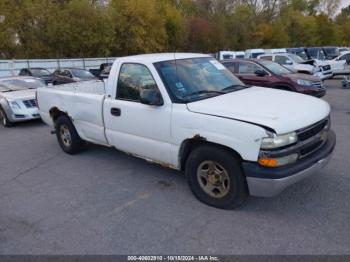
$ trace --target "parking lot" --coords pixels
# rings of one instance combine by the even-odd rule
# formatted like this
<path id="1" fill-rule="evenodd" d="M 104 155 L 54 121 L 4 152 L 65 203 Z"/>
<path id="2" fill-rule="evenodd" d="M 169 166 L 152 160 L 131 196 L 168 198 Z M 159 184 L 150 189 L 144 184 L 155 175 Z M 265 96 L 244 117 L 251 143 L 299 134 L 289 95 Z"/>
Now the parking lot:
<path id="1" fill-rule="evenodd" d="M 266 199 L 251 197 L 241 209 L 228 211 L 216 209 L 202 204 L 192 195 L 182 173 L 160 167 L 109 148 L 91 145 L 84 153 L 73 156 L 67 155 L 59 148 L 55 136 L 50 134 L 50 128 L 39 121 L 21 124 L 6 129 L 0 126 L 0 254 L 329 254 L 350 254 L 350 162 L 347 157 L 350 146 L 350 90 L 341 89 L 339 80 L 327 81 L 329 88 L 325 99 L 332 105 L 332 126 L 337 135 L 337 144 L 332 162 L 318 174 L 293 186 L 278 197 Z"/>

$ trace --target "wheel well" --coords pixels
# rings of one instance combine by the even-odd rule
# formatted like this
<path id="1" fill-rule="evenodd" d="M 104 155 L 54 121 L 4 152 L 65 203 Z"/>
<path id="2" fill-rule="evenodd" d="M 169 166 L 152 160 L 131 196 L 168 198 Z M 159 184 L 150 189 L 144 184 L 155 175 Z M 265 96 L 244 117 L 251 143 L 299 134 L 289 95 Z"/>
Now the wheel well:
<path id="1" fill-rule="evenodd" d="M 193 137 L 195 138 L 188 139 L 184 141 L 183 142 L 181 146 L 179 151 L 179 155 L 180 169 L 184 171 L 186 164 L 186 162 L 191 152 L 198 147 L 204 145 L 211 145 L 222 149 L 234 155 L 239 157 L 240 161 L 242 158 L 239 153 L 234 150 L 231 148 L 215 143 L 207 141 L 205 138 L 198 136 Z"/>
<path id="2" fill-rule="evenodd" d="M 57 118 L 63 115 L 67 115 L 66 113 L 60 110 L 56 107 L 52 107 L 54 108 L 51 108 L 49 112 L 51 117 L 54 123 L 57 119 L 59 119 Z"/>

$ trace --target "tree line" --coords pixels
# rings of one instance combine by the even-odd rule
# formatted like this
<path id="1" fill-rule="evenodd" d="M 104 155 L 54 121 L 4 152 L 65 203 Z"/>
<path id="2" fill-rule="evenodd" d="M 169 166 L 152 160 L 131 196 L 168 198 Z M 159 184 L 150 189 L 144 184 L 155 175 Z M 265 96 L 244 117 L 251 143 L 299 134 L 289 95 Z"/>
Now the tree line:
<path id="1" fill-rule="evenodd" d="M 211 53 L 221 50 L 243 50 L 251 48 L 270 48 L 331 45 L 350 46 L 350 6 L 338 12 L 339 0 L 0 0 L 0 58 L 58 58 L 118 56 L 142 53 L 179 51 Z"/>

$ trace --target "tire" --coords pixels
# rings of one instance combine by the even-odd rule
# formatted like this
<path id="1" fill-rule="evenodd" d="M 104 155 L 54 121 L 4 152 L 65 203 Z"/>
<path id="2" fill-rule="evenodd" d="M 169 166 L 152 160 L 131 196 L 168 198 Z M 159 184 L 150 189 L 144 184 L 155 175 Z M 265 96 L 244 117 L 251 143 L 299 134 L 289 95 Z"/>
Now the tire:
<path id="1" fill-rule="evenodd" d="M 58 118 L 55 122 L 55 127 L 57 139 L 62 150 L 68 154 L 76 154 L 82 151 L 84 147 L 84 142 L 79 136 L 73 124 L 68 116 L 64 115 L 59 117 Z"/>
<path id="2" fill-rule="evenodd" d="M 0 118 L 1 124 L 5 127 L 11 127 L 12 125 L 12 124 L 7 117 L 6 113 L 4 112 L 2 108 L 0 108 Z"/>
<path id="3" fill-rule="evenodd" d="M 243 204 L 248 195 L 246 180 L 241 167 L 240 158 L 236 155 L 226 150 L 216 146 L 204 145 L 193 150 L 187 159 L 185 172 L 190 188 L 194 194 L 201 202 L 214 207 L 222 209 L 233 209 L 238 207 Z M 218 171 L 220 175 L 214 173 L 213 170 Z"/>

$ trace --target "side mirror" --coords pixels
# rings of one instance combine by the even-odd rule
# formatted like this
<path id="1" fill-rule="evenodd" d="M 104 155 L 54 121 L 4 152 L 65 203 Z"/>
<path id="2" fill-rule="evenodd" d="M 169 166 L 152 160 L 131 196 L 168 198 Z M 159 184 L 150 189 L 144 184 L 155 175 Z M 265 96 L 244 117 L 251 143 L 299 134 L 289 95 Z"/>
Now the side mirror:
<path id="1" fill-rule="evenodd" d="M 144 104 L 155 106 L 161 106 L 165 103 L 164 102 L 158 89 L 156 88 L 152 88 L 148 89 L 142 89 L 140 92 L 140 101 L 143 105 Z"/>
<path id="2" fill-rule="evenodd" d="M 267 73 L 265 70 L 259 69 L 255 71 L 255 74 L 258 76 L 262 77 L 268 74 Z"/>
<path id="3" fill-rule="evenodd" d="M 286 63 L 286 65 L 293 65 L 293 62 L 291 60 L 287 60 Z"/>

